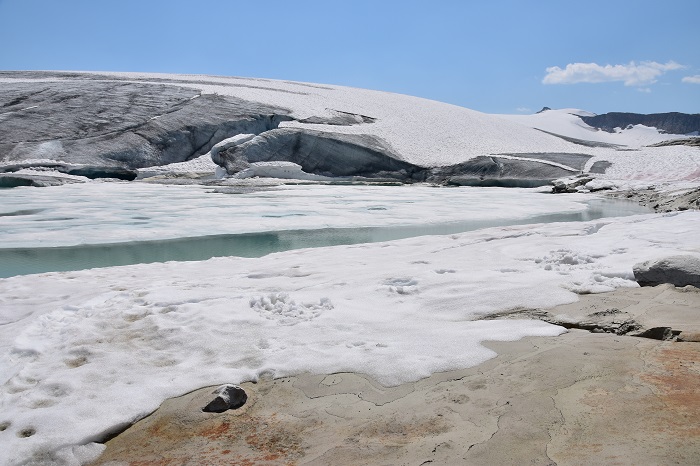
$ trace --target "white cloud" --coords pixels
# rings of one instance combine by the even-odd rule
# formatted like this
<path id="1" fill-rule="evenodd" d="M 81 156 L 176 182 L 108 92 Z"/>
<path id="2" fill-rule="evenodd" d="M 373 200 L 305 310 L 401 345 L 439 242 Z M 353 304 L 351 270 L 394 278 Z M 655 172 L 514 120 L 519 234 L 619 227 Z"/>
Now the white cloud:
<path id="1" fill-rule="evenodd" d="M 519 107 L 515 110 L 519 113 L 530 113 L 532 110 L 530 108 L 524 107 Z"/>
<path id="2" fill-rule="evenodd" d="M 681 81 L 685 83 L 700 84 L 700 75 L 696 75 L 692 76 L 683 77 Z"/>
<path id="3" fill-rule="evenodd" d="M 655 83 L 657 78 L 668 71 L 685 68 L 676 62 L 670 61 L 664 64 L 653 62 L 631 62 L 625 65 L 608 65 L 602 66 L 595 63 L 570 63 L 563 69 L 557 66 L 546 68 L 547 73 L 542 82 L 546 84 L 563 84 L 586 83 L 616 82 L 621 81 L 627 86 L 645 86 Z"/>

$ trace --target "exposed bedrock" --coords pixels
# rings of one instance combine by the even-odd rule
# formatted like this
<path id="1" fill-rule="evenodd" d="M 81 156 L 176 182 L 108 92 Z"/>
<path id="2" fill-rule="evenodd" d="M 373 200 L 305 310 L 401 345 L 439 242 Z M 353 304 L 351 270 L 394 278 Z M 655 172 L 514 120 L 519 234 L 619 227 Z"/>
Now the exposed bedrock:
<path id="1" fill-rule="evenodd" d="M 288 110 L 218 95 L 200 95 L 199 90 L 167 85 L 102 81 L 4 83 L 0 92 L 0 159 L 6 172 L 38 164 L 32 160 L 42 160 L 59 171 L 91 177 L 113 177 L 132 180 L 136 175 L 135 169 L 185 161 L 208 152 L 214 144 L 233 135 L 244 133 L 258 134 L 277 127 L 281 121 L 291 120 Z"/>
<path id="2" fill-rule="evenodd" d="M 280 128 L 269 131 L 241 144 L 233 145 L 221 151 L 213 158 L 214 162 L 226 168 L 228 174 L 234 174 L 248 167 L 250 163 L 275 161 L 296 163 L 301 166 L 304 172 L 323 176 L 344 177 L 390 178 L 411 181 L 422 181 L 427 173 L 424 168 L 401 160 L 386 143 L 371 135 L 346 134 L 294 128 Z"/>
<path id="3" fill-rule="evenodd" d="M 657 212 L 667 212 L 691 210 L 700 210 L 700 188 L 690 189 L 682 189 L 669 191 L 657 186 L 650 186 L 645 188 L 614 191 L 613 195 L 620 198 L 627 199 L 639 204 L 650 208 Z"/>

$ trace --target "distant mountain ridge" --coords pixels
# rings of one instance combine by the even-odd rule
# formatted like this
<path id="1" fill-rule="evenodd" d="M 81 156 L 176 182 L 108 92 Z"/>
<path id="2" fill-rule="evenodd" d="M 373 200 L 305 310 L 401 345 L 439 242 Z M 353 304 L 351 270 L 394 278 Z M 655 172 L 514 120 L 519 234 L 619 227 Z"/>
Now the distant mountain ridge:
<path id="1" fill-rule="evenodd" d="M 649 127 L 654 127 L 661 131 L 670 134 L 677 134 L 682 135 L 694 133 L 700 133 L 700 114 L 690 114 L 675 112 L 651 114 L 643 114 L 619 112 L 612 112 L 593 116 L 581 116 L 580 118 L 588 125 L 602 130 L 611 133 L 615 132 L 615 128 L 620 128 L 624 129 L 631 125 L 643 125 Z"/>

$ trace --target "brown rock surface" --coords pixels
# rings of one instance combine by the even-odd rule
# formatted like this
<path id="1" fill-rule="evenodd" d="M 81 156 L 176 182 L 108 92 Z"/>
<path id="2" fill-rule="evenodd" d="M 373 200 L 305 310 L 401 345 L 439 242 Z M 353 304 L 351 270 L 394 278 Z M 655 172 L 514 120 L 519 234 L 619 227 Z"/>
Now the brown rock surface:
<path id="1" fill-rule="evenodd" d="M 464 370 L 437 374 L 417 382 L 386 388 L 359 374 L 305 375 L 243 384 L 249 400 L 242 408 L 217 414 L 200 411 L 211 400 L 212 386 L 165 402 L 160 409 L 107 443 L 107 449 L 96 465 L 261 465 L 284 464 L 309 465 L 378 464 L 579 465 L 700 464 L 700 343 L 666 341 L 573 330 L 556 338 L 529 338 L 514 342 L 486 343 L 500 355 L 486 363 Z M 673 302 L 671 317 L 678 322 L 683 312 L 697 325 L 698 293 L 657 286 L 657 299 Z M 631 289 L 587 298 L 585 315 L 603 310 L 613 301 L 619 303 L 651 300 L 648 290 Z M 642 307 L 645 319 L 654 319 L 649 310 L 664 311 L 661 303 Z"/>

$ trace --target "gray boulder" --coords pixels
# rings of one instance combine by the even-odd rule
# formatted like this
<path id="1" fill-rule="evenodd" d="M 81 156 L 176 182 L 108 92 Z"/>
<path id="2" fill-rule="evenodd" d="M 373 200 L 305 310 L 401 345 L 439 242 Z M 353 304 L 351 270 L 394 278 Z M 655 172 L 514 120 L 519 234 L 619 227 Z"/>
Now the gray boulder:
<path id="1" fill-rule="evenodd" d="M 641 263 L 635 264 L 633 268 L 635 279 L 641 286 L 654 286 L 666 283 L 672 284 L 678 287 L 689 285 L 700 287 L 700 258 L 689 255 L 677 255 L 655 260 L 646 261 Z"/>
<path id="2" fill-rule="evenodd" d="M 227 384 L 219 387 L 212 393 L 217 396 L 201 410 L 207 412 L 221 413 L 231 409 L 236 409 L 241 407 L 247 402 L 247 393 L 239 386 L 231 384 Z"/>

